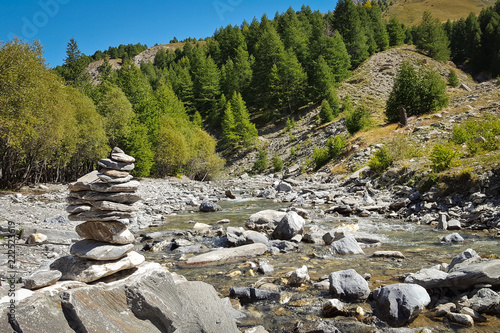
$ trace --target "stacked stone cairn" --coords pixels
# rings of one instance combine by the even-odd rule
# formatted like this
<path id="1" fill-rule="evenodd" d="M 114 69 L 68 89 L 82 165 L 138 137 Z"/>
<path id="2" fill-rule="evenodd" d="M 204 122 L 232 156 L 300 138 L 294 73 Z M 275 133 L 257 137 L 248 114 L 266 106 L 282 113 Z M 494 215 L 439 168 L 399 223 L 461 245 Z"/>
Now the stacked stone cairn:
<path id="1" fill-rule="evenodd" d="M 60 258 L 51 264 L 51 270 L 59 270 L 62 274 L 61 280 L 74 280 L 88 283 L 124 270 L 133 268 L 141 264 L 145 260 L 143 256 L 133 250 L 134 236 L 123 222 L 135 217 L 135 213 L 138 209 L 137 203 L 141 198 L 136 193 L 139 184 L 130 173 L 134 168 L 135 159 L 125 153 L 120 149 L 115 147 L 112 151 L 110 158 L 98 160 L 100 171 L 94 171 L 80 178 L 69 186 L 70 193 L 68 199 L 69 205 L 67 209 L 71 221 L 86 221 L 76 227 L 76 231 L 83 240 L 78 241 L 71 246 L 70 251 L 71 255 Z"/>

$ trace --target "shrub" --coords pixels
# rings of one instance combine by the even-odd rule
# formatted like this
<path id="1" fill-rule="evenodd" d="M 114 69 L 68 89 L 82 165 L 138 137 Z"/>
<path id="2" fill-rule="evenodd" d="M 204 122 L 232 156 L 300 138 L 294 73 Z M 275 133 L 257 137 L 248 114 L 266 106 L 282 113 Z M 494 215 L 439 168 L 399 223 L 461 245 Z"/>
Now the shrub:
<path id="1" fill-rule="evenodd" d="M 416 116 L 436 111 L 448 105 L 448 97 L 446 94 L 446 84 L 435 71 L 426 69 L 422 67 L 417 71 L 409 61 L 404 61 L 399 70 L 392 90 L 387 101 L 385 113 L 390 123 L 398 122 L 400 119 L 399 107 L 405 108 L 408 116 Z"/>
<path id="2" fill-rule="evenodd" d="M 498 149 L 499 141 L 497 137 L 500 133 L 500 121 L 495 117 L 490 115 L 478 120 L 479 119 L 470 119 L 458 125 L 454 126 L 452 134 L 452 142 L 459 145 L 466 144 L 468 150 L 468 154 L 471 156 L 475 155 L 481 151 L 493 151 Z"/>
<path id="3" fill-rule="evenodd" d="M 388 168 L 393 164 L 393 159 L 389 152 L 389 151 L 386 146 L 383 146 L 383 147 L 376 151 L 369 161 L 368 165 L 373 171 L 378 173 L 382 172 Z"/>
<path id="4" fill-rule="evenodd" d="M 292 118 L 293 119 L 288 118 L 286 124 L 285 132 L 289 131 L 297 126 L 296 121 Z"/>
<path id="5" fill-rule="evenodd" d="M 345 124 L 348 131 L 351 135 L 369 126 L 371 121 L 371 118 L 369 113 L 365 108 L 360 106 L 355 109 L 354 111 L 350 112 L 346 112 L 345 117 Z"/>
<path id="6" fill-rule="evenodd" d="M 291 147 L 290 152 L 291 156 L 294 156 L 296 153 L 296 151 L 294 147 Z"/>
<path id="7" fill-rule="evenodd" d="M 321 148 L 316 147 L 318 146 L 314 146 L 313 151 L 313 158 L 316 168 L 317 169 L 318 169 L 327 164 L 330 159 L 328 152 L 328 148 L 327 147 Z"/>
<path id="8" fill-rule="evenodd" d="M 459 81 L 455 71 L 454 70 L 450 70 L 450 71 L 447 78 L 448 84 L 449 85 L 452 87 L 458 87 L 459 85 Z"/>
<path id="9" fill-rule="evenodd" d="M 344 136 L 340 135 L 338 135 L 333 138 L 329 138 L 327 141 L 326 145 L 328 149 L 328 153 L 330 158 L 335 158 L 339 156 L 342 150 L 346 145 L 346 141 Z"/>
<path id="10" fill-rule="evenodd" d="M 279 157 L 277 153 L 275 153 L 272 159 L 272 161 L 273 167 L 275 172 L 278 172 L 282 170 L 283 166 L 283 160 Z"/>
<path id="11" fill-rule="evenodd" d="M 254 164 L 252 168 L 252 170 L 256 173 L 263 173 L 267 167 L 268 165 L 268 154 L 267 150 L 260 150 L 258 153 L 257 159 Z"/>
<path id="12" fill-rule="evenodd" d="M 436 144 L 433 148 L 431 153 L 429 157 L 432 163 L 431 168 L 434 172 L 439 172 L 443 171 L 447 169 L 452 165 L 453 161 L 458 155 L 457 151 L 450 145 Z"/>
<path id="13" fill-rule="evenodd" d="M 323 100 L 323 101 L 321 105 L 321 110 L 319 114 L 321 124 L 322 123 L 327 123 L 333 121 L 334 117 L 331 106 L 327 100 Z"/>

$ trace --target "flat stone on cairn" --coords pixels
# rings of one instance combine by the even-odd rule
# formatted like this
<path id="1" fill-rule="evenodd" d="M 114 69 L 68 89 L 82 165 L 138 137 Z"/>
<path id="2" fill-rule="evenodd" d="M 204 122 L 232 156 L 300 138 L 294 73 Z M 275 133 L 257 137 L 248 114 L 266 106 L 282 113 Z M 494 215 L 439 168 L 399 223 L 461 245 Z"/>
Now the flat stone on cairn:
<path id="1" fill-rule="evenodd" d="M 144 257 L 133 250 L 134 236 L 121 220 L 135 217 L 135 213 L 139 208 L 133 204 L 142 199 L 136 194 L 139 184 L 130 173 L 134 168 L 135 159 L 125 153 L 120 149 L 115 147 L 112 151 L 109 159 L 100 159 L 97 164 L 103 169 L 89 173 L 69 185 L 70 194 L 68 198 L 69 206 L 67 207 L 68 219 L 74 221 L 86 221 L 75 228 L 78 235 L 84 239 L 73 244 L 70 249 L 71 255 L 58 259 L 51 265 L 51 269 L 60 271 L 62 275 L 61 281 L 69 279 L 88 283 L 123 270 L 133 268 L 145 261 Z"/>

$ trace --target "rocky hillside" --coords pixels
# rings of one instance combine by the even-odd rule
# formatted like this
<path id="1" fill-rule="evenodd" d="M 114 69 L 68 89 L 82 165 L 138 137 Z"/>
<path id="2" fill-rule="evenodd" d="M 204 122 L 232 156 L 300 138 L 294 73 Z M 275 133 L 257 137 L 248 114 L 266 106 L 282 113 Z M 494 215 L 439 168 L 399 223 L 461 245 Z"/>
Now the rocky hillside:
<path id="1" fill-rule="evenodd" d="M 374 55 L 358 68 L 347 81 L 338 88 L 339 97 L 343 100 L 348 94 L 356 105 L 363 105 L 371 112 L 373 123 L 372 127 L 349 138 L 342 159 L 332 162 L 320 170 L 329 173 L 348 173 L 365 166 L 371 155 L 382 143 L 394 143 L 394 138 L 405 138 L 399 141 L 411 142 L 413 146 L 424 149 L 421 157 L 398 161 L 398 165 L 413 166 L 423 172 L 428 169 L 428 152 L 435 142 L 441 142 L 449 137 L 454 125 L 470 117 L 477 117 L 487 111 L 499 113 L 499 88 L 495 81 L 478 84 L 471 79 L 469 75 L 457 69 L 452 62 L 444 63 L 437 62 L 417 52 L 414 47 L 404 46 Z M 399 67 L 403 60 L 409 60 L 416 65 L 427 66 L 437 71 L 445 81 L 450 69 L 455 70 L 461 84 L 459 88 L 448 87 L 450 102 L 448 107 L 433 115 L 425 115 L 411 120 L 408 127 L 400 128 L 395 124 L 385 124 L 384 109 Z M 260 134 L 261 147 L 268 150 L 270 160 L 276 153 L 283 159 L 285 173 L 313 172 L 314 168 L 312 161 L 314 147 L 324 147 L 327 139 L 336 135 L 343 134 L 347 135 L 342 114 L 333 122 L 320 125 L 317 119 L 320 109 L 318 105 L 311 105 L 293 116 L 297 125 L 288 132 L 285 131 L 286 119 L 261 129 Z M 235 175 L 249 172 L 257 157 L 257 151 L 251 151 L 228 161 L 228 174 Z M 272 173 L 272 165 L 267 170 Z"/>

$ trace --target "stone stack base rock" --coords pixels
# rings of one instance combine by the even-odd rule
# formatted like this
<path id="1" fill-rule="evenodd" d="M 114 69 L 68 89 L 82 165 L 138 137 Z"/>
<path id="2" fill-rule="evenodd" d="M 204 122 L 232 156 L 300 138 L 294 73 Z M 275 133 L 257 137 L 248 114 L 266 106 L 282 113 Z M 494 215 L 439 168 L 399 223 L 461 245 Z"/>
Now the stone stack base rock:
<path id="1" fill-rule="evenodd" d="M 76 227 L 76 231 L 83 239 L 72 245 L 70 249 L 71 255 L 59 258 L 50 265 L 51 270 L 57 270 L 62 273 L 61 280 L 74 280 L 88 283 L 123 270 L 133 268 L 144 262 L 145 257 L 133 251 L 134 236 L 122 221 L 134 218 L 138 208 L 136 203 L 141 199 L 136 193 L 140 182 L 134 180 L 130 173 L 134 168 L 135 159 L 125 153 L 120 149 L 115 147 L 112 151 L 109 159 L 101 159 L 98 163 L 100 170 L 92 172 L 80 178 L 69 186 L 70 193 L 68 199 L 69 205 L 67 209 L 71 221 L 86 221 Z"/>

